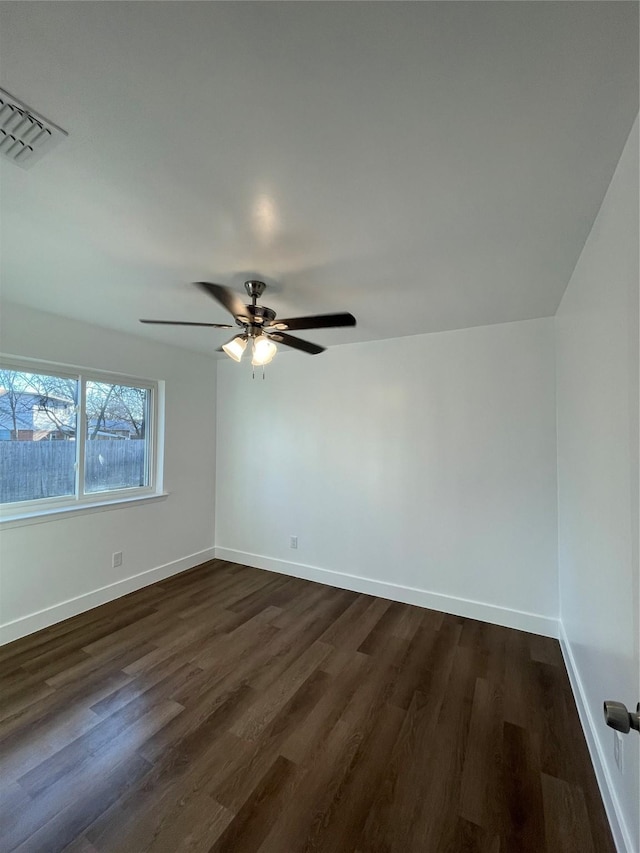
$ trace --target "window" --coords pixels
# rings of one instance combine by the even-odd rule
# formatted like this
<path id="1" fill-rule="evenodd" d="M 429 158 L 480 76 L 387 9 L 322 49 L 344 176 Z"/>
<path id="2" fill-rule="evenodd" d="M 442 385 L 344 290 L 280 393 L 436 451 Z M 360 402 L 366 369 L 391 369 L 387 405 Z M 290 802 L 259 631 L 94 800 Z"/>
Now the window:
<path id="1" fill-rule="evenodd" d="M 48 365 L 3 361 L 0 361 L 0 503 L 6 508 L 36 510 L 40 508 L 78 505 L 152 494 L 155 487 L 157 383 L 83 371 L 71 372 Z"/>
<path id="2" fill-rule="evenodd" d="M 86 493 L 145 487 L 149 485 L 149 471 L 148 444 L 145 439 L 149 418 L 151 391 L 146 387 L 91 381 L 86 382 L 85 450 L 84 479 L 84 489 Z"/>

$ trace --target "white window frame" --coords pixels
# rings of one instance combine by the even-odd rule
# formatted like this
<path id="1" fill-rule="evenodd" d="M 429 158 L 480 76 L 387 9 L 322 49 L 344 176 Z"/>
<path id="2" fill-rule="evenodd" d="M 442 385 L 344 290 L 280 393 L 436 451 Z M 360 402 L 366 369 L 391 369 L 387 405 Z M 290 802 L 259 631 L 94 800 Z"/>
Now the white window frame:
<path id="1" fill-rule="evenodd" d="M 63 516 L 70 512 L 89 511 L 137 503 L 141 501 L 166 497 L 166 493 L 162 491 L 163 451 L 161 439 L 163 413 L 161 409 L 164 395 L 164 382 L 135 376 L 39 360 L 0 354 L 0 368 L 77 380 L 79 397 L 77 404 L 75 478 L 75 494 L 71 495 L 5 503 L 0 504 L 0 524 L 29 523 Z M 132 487 L 96 492 L 85 492 L 85 473 L 84 469 L 86 432 L 86 386 L 89 381 L 141 388 L 149 391 L 148 421 L 146 425 L 145 460 L 148 482 L 146 486 Z"/>

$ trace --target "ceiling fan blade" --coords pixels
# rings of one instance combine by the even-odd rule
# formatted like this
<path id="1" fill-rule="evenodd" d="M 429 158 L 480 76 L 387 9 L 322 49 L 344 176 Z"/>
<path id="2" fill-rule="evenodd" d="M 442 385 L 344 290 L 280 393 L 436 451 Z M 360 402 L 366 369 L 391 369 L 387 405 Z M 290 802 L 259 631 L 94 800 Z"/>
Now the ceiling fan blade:
<path id="1" fill-rule="evenodd" d="M 249 322 L 250 318 L 246 306 L 236 294 L 228 288 L 222 285 L 208 282 L 194 282 L 197 286 L 221 304 L 237 319 Z"/>
<path id="2" fill-rule="evenodd" d="M 320 346 L 293 336 L 278 331 L 277 333 L 268 335 L 275 341 L 283 343 L 288 346 L 305 352 L 309 354 L 318 354 L 324 351 L 325 347 Z"/>
<path id="3" fill-rule="evenodd" d="M 216 328 L 233 328 L 233 326 L 229 324 L 223 324 L 199 322 L 179 321 L 158 320 L 144 319 L 140 319 L 139 322 L 147 324 L 179 325 L 184 326 L 200 326 Z"/>
<path id="4" fill-rule="evenodd" d="M 315 315 L 303 317 L 284 319 L 277 319 L 275 325 L 284 324 L 290 330 L 295 330 L 338 327 L 355 326 L 357 321 L 351 313 L 335 313 L 333 314 Z"/>

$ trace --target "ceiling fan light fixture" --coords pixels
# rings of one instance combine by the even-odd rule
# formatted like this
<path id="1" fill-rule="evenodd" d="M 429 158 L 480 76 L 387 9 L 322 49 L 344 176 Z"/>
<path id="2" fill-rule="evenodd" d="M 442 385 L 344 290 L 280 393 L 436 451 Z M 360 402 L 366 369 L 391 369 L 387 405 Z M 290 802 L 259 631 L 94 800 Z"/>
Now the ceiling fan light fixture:
<path id="1" fill-rule="evenodd" d="M 193 283 L 229 312 L 243 331 L 218 349 L 235 361 L 240 362 L 250 337 L 252 341 L 252 366 L 263 366 L 271 362 L 277 352 L 276 341 L 287 347 L 313 355 L 323 352 L 326 348 L 287 333 L 283 330 L 292 330 L 318 328 L 333 328 L 356 325 L 356 318 L 347 312 L 289 318 L 276 322 L 276 312 L 270 308 L 256 303 L 266 287 L 264 282 L 252 280 L 245 282 L 245 288 L 251 299 L 251 304 L 245 305 L 233 291 L 223 285 L 202 281 Z M 140 323 L 151 324 L 185 326 L 205 326 L 213 328 L 234 328 L 229 324 L 191 321 L 142 319 Z"/>
<path id="2" fill-rule="evenodd" d="M 255 338 L 253 343 L 252 366 L 262 366 L 271 362 L 277 352 L 277 346 L 266 336 L 262 334 Z"/>
<path id="3" fill-rule="evenodd" d="M 225 353 L 236 362 L 240 362 L 245 349 L 247 345 L 247 335 L 238 335 L 226 344 L 224 344 L 222 348 Z"/>

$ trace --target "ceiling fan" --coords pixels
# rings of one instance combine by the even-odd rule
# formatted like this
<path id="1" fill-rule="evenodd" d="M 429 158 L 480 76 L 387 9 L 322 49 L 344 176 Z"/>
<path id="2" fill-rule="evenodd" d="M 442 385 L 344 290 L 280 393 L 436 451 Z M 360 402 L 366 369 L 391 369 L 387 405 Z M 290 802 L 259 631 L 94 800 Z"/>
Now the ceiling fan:
<path id="1" fill-rule="evenodd" d="M 249 340 L 252 340 L 252 365 L 257 366 L 268 364 L 277 352 L 276 342 L 310 354 L 319 354 L 326 348 L 286 333 L 291 330 L 356 326 L 356 319 L 351 313 L 336 313 L 284 319 L 276 321 L 276 312 L 265 306 L 258 305 L 257 301 L 266 288 L 266 284 L 258 280 L 245 281 L 245 288 L 251 300 L 251 304 L 244 304 L 236 293 L 223 285 L 207 282 L 195 282 L 196 286 L 220 303 L 233 317 L 237 326 L 242 327 L 242 332 L 217 349 L 236 361 L 240 361 Z M 170 325 L 203 326 L 215 328 L 234 328 L 229 324 L 181 321 L 140 319 L 140 323 Z"/>

